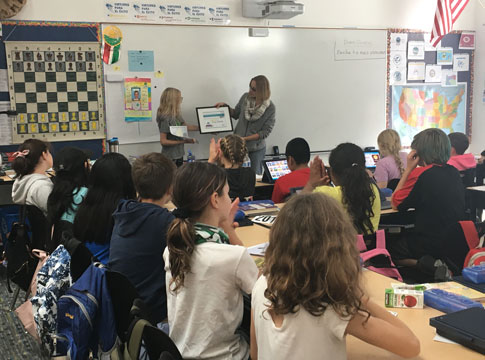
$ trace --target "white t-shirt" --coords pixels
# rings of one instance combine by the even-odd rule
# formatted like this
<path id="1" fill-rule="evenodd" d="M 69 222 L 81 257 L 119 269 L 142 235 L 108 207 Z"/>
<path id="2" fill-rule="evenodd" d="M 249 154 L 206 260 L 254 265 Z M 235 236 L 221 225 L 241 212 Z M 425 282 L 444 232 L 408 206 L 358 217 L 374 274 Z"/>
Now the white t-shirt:
<path id="1" fill-rule="evenodd" d="M 191 273 L 186 274 L 183 287 L 176 293 L 170 291 L 169 286 L 172 276 L 170 271 L 169 252 L 167 247 L 163 255 L 165 265 L 167 293 L 167 307 L 170 330 L 170 336 L 177 346 L 184 359 L 247 359 L 249 355 L 249 346 L 240 334 L 234 333 L 240 325 L 243 317 L 243 292 L 250 294 L 258 276 L 258 270 L 254 262 L 244 247 L 208 242 L 196 246 L 191 258 Z"/>
<path id="2" fill-rule="evenodd" d="M 269 300 L 264 297 L 264 292 L 267 288 L 267 282 L 265 277 L 261 276 L 254 286 L 252 294 L 252 305 L 259 360 L 288 359 L 320 360 L 325 359 L 333 360 L 346 359 L 346 351 L 345 332 L 350 318 L 341 319 L 330 305 L 321 316 L 314 316 L 301 307 L 297 313 L 284 315 L 283 323 L 280 328 L 276 327 L 268 311 Z"/>

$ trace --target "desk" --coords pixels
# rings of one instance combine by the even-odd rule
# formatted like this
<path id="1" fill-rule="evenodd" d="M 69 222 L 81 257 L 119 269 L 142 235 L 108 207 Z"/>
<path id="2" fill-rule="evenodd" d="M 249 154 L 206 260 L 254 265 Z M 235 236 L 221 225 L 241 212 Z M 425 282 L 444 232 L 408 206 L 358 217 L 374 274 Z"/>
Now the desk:
<path id="1" fill-rule="evenodd" d="M 442 315 L 439 311 L 429 307 L 423 309 L 401 309 L 397 308 L 392 310 L 398 313 L 398 317 L 409 326 L 420 340 L 421 346 L 421 354 L 414 359 L 467 360 L 484 359 L 483 355 L 456 344 L 448 344 L 434 341 L 435 329 L 429 325 L 429 318 Z M 347 351 L 348 359 L 376 360 L 385 359 L 403 359 L 400 357 L 390 353 L 385 350 L 370 345 L 352 336 L 347 336 Z M 384 306 L 384 292 L 385 288 L 389 288 L 391 283 L 396 281 L 368 270 L 364 270 L 363 277 L 363 283 L 369 297 L 379 305 Z M 256 245 L 269 240 L 269 229 L 256 225 L 235 229 L 238 235 L 246 247 Z"/>

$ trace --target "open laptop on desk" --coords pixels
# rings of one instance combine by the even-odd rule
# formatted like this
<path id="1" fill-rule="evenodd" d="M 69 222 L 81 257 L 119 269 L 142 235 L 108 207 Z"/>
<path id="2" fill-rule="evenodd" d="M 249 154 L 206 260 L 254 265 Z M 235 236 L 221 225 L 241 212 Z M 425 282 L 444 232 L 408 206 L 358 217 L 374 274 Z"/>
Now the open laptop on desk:
<path id="1" fill-rule="evenodd" d="M 286 159 L 274 159 L 270 160 L 263 160 L 262 164 L 263 166 L 263 177 L 261 181 L 264 182 L 274 184 L 276 180 L 280 177 L 285 175 L 291 172 L 288 166 Z"/>

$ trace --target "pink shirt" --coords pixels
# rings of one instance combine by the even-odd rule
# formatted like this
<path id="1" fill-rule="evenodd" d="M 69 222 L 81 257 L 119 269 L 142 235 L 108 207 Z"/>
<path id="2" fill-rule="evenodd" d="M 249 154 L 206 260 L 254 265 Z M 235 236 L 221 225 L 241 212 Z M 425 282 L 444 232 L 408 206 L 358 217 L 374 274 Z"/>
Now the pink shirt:
<path id="1" fill-rule="evenodd" d="M 380 159 L 378 162 L 374 173 L 374 177 L 377 182 L 387 182 L 393 179 L 397 179 L 401 178 L 401 173 L 399 169 L 393 156 L 389 155 Z M 406 168 L 407 160 L 407 154 L 404 152 L 400 152 L 400 157 L 402 164 L 403 168 Z"/>
<path id="2" fill-rule="evenodd" d="M 462 171 L 477 167 L 476 166 L 476 161 L 474 155 L 470 153 L 466 154 L 458 155 L 453 156 L 449 159 L 448 164 L 454 166 L 458 171 Z"/>

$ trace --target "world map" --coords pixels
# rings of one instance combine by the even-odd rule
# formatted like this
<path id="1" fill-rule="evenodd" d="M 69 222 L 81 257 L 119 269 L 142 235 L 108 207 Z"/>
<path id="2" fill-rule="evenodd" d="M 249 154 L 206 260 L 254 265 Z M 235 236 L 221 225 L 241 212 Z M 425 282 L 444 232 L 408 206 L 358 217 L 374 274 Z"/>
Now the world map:
<path id="1" fill-rule="evenodd" d="M 443 87 L 437 84 L 423 85 L 392 86 L 392 111 L 391 126 L 399 133 L 403 145 L 409 145 L 416 134 L 422 130 L 428 128 L 440 128 L 447 133 L 454 132 L 461 132 L 466 133 L 466 84 L 462 83 L 452 87 Z"/>

